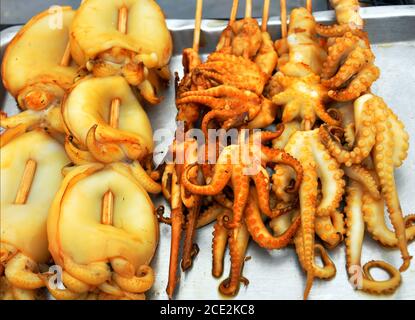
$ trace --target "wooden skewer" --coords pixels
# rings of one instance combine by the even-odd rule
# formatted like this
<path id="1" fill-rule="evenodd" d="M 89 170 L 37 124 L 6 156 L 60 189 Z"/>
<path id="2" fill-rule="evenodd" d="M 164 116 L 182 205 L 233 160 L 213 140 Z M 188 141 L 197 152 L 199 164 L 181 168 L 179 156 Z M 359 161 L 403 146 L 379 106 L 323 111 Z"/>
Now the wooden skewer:
<path id="1" fill-rule="evenodd" d="M 68 42 L 68 43 L 65 50 L 64 54 L 60 63 L 60 65 L 64 67 L 69 66 L 69 65 L 71 61 L 71 53 L 70 42 Z"/>
<path id="2" fill-rule="evenodd" d="M 306 8 L 311 14 L 312 12 L 312 0 L 306 0 Z"/>
<path id="3" fill-rule="evenodd" d="M 18 190 L 15 200 L 15 204 L 21 205 L 26 203 L 33 181 L 36 170 L 37 164 L 35 160 L 29 159 L 26 163 L 26 164 L 20 184 Z"/>
<path id="4" fill-rule="evenodd" d="M 113 225 L 114 197 L 113 191 L 109 190 L 104 194 L 102 202 L 101 223 L 107 225 Z M 112 100 L 109 113 L 109 125 L 113 128 L 117 128 L 119 123 L 119 117 L 121 100 L 118 97 Z M 125 6 L 119 9 L 118 26 L 118 30 L 123 33 L 127 32 L 128 9 Z"/>
<path id="5" fill-rule="evenodd" d="M 229 22 L 229 25 L 232 25 L 236 20 L 239 3 L 239 0 L 234 0 L 232 6 Z"/>
<path id="6" fill-rule="evenodd" d="M 110 189 L 103 196 L 102 204 L 101 223 L 107 225 L 113 225 L 113 217 L 114 199 L 114 195 Z M 111 127 L 116 128 L 118 127 L 119 117 L 119 111 L 121 100 L 118 98 L 112 100 L 110 110 L 109 123 Z"/>
<path id="7" fill-rule="evenodd" d="M 199 50 L 200 40 L 201 26 L 203 7 L 203 0 L 197 0 L 196 7 L 195 22 L 195 26 L 193 42 L 193 50 L 196 52 L 200 51 Z"/>
<path id="8" fill-rule="evenodd" d="M 120 8 L 118 14 L 118 31 L 125 34 L 126 33 L 127 33 L 128 12 L 128 8 L 124 6 Z"/>
<path id="9" fill-rule="evenodd" d="M 252 18 L 252 0 L 246 0 L 245 17 L 246 18 Z"/>
<path id="10" fill-rule="evenodd" d="M 107 225 L 113 225 L 113 221 L 114 201 L 114 195 L 111 190 L 108 190 L 104 195 L 102 203 L 102 208 L 101 223 Z"/>
<path id="11" fill-rule="evenodd" d="M 281 26 L 281 30 L 282 38 L 286 38 L 287 36 L 287 15 L 286 0 L 280 0 L 280 12 Z"/>
<path id="12" fill-rule="evenodd" d="M 121 101 L 119 98 L 115 98 L 117 99 L 113 99 L 111 104 L 110 111 L 109 123 L 112 128 L 116 128 L 118 127 L 119 119 L 119 112 Z"/>
<path id="13" fill-rule="evenodd" d="M 261 28 L 262 32 L 266 32 L 267 31 L 267 27 L 269 16 L 270 0 L 264 0 L 264 6 L 263 10 L 262 23 Z"/>

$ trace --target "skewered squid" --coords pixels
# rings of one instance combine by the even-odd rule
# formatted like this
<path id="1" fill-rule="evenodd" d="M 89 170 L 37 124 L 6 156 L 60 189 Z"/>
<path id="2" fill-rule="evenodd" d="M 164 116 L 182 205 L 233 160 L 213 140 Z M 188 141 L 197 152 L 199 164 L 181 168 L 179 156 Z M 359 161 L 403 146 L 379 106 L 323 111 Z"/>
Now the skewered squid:
<path id="1" fill-rule="evenodd" d="M 65 123 L 69 136 L 66 140 L 65 147 L 68 155 L 75 164 L 79 165 L 96 162 L 109 163 L 123 161 L 124 166 L 129 169 L 146 190 L 151 193 L 159 193 L 161 188 L 142 167 L 143 160 L 153 151 L 153 140 L 151 124 L 146 114 L 125 79 L 119 76 L 103 78 L 91 78 L 80 81 L 66 99 L 62 109 Z"/>
<path id="2" fill-rule="evenodd" d="M 146 192 L 125 167 L 117 163 L 106 165 L 95 163 L 73 168 L 67 174 L 52 204 L 47 222 L 48 228 L 49 249 L 56 264 L 60 265 L 63 270 L 62 280 L 66 289 L 51 288 L 46 281 L 50 293 L 57 299 L 73 299 L 80 298 L 97 289 L 113 298 L 145 299 L 144 293 L 151 288 L 154 282 L 154 273 L 149 265 L 156 249 L 158 240 L 158 226 L 152 203 Z"/>
<path id="3" fill-rule="evenodd" d="M 382 99 L 371 94 L 365 94 L 354 102 L 355 135 L 354 145 L 349 148 L 344 148 L 337 138 L 332 134 L 327 126 L 320 127 L 319 132 L 322 143 L 326 146 L 330 153 L 338 162 L 350 167 L 354 164 L 361 164 L 372 153 L 373 161 L 373 165 L 380 182 L 382 196 L 384 197 L 389 213 L 390 218 L 398 241 L 398 245 L 402 255 L 403 263 L 400 270 L 403 271 L 409 267 L 411 257 L 408 252 L 406 235 L 405 230 L 405 223 L 398 197 L 394 175 L 394 168 L 399 167 L 407 156 L 409 145 L 408 143 L 409 137 L 402 123 Z"/>
<path id="4" fill-rule="evenodd" d="M 63 127 L 59 109 L 65 93 L 72 85 L 78 74 L 78 67 L 71 59 L 69 48 L 69 28 L 75 13 L 70 7 L 61 7 L 57 12 L 45 11 L 35 16 L 20 30 L 8 46 L 6 50 L 2 65 L 2 77 L 5 88 L 15 97 L 20 108 L 26 110 L 18 115 L 6 119 L 2 114 L 1 126 L 5 128 L 12 128 L 22 124 L 30 129 L 36 123 L 53 130 L 63 132 Z"/>
<path id="5" fill-rule="evenodd" d="M 49 208 L 63 178 L 60 170 L 71 161 L 66 156 L 63 146 L 41 130 L 37 129 L 20 135 L 1 147 L 1 211 L 0 264 L 2 283 L 8 285 L 2 298 L 21 299 L 36 299 L 36 289 L 45 286 L 39 271 L 39 264 L 48 263 L 50 258 L 46 227 L 46 222 Z"/>
<path id="6" fill-rule="evenodd" d="M 124 76 L 131 85 L 137 86 L 142 96 L 150 103 L 156 104 L 161 101 L 157 96 L 156 90 L 159 79 L 169 80 L 170 76 L 168 69 L 168 65 L 172 52 L 172 40 L 165 21 L 163 13 L 155 1 L 149 0 L 116 0 L 110 1 L 88 0 L 83 2 L 77 12 L 71 27 L 71 51 L 75 60 L 80 66 L 84 66 L 97 77 L 120 75 Z"/>

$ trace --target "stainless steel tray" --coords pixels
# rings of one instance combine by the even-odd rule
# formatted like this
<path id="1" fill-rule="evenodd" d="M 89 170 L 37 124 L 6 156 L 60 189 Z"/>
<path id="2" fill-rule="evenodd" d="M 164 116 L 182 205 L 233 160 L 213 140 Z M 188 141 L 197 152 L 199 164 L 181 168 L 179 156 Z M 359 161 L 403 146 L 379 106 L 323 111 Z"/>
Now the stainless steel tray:
<path id="1" fill-rule="evenodd" d="M 411 146 L 415 144 L 415 110 L 413 98 L 415 91 L 415 5 L 365 8 L 361 12 L 372 42 L 377 64 L 382 72 L 380 79 L 373 85 L 373 91 L 384 98 L 403 121 L 411 137 Z M 305 282 L 305 277 L 298 262 L 293 248 L 269 251 L 260 248 L 252 241 L 246 254 L 253 258 L 245 263 L 244 274 L 250 281 L 249 287 L 241 287 L 240 292 L 235 299 L 301 299 Z M 211 274 L 211 256 L 212 226 L 208 226 L 197 232 L 196 241 L 201 249 L 191 270 L 182 274 L 176 293 L 175 299 L 223 299 L 217 288 L 223 278 L 227 277 L 230 264 L 229 257 L 225 258 L 225 271 L 222 279 L 214 279 Z M 388 296 L 372 296 L 354 290 L 348 282 L 345 266 L 345 254 L 343 245 L 329 252 L 337 267 L 337 276 L 331 281 L 316 280 L 309 299 L 415 299 L 415 263 L 414 259 L 409 270 L 402 274 L 402 284 L 395 294 Z M 164 92 L 165 99 L 160 106 L 147 108 L 154 129 L 167 129 L 171 137 L 157 143 L 158 152 L 155 156 L 155 161 L 160 162 L 173 138 L 175 123 L 176 108 L 174 101 L 173 79 L 170 88 Z M 156 283 L 147 298 L 154 299 L 168 299 L 165 290 L 168 278 L 170 243 L 170 226 L 160 225 L 160 244 L 153 263 L 157 276 Z M 412 213 L 415 206 L 415 148 L 411 147 L 406 162 L 395 172 L 402 208 L 405 213 Z M 173 35 L 175 47 L 170 69 L 182 75 L 181 53 L 184 48 L 191 46 L 194 26 L 193 20 L 168 20 L 168 25 Z M 385 260 L 398 267 L 401 263 L 399 250 L 387 250 L 366 236 L 363 249 L 362 262 L 377 259 Z M 202 23 L 201 52 L 206 54 L 214 50 L 220 33 L 226 25 L 227 21 L 207 20 Z M 15 102 L 1 86 L 0 95 L 1 108 L 10 115 L 18 112 Z M 1 32 L 1 54 L 16 33 L 20 27 L 12 27 Z M 279 38 L 279 18 L 273 16 L 268 24 L 273 39 Z M 335 20 L 332 10 L 313 14 L 319 22 L 329 22 Z M 374 276 L 379 279 L 384 279 L 386 275 L 375 269 Z M 415 256 L 415 243 L 409 246 L 410 255 Z M 155 205 L 167 204 L 159 197 L 155 199 Z"/>

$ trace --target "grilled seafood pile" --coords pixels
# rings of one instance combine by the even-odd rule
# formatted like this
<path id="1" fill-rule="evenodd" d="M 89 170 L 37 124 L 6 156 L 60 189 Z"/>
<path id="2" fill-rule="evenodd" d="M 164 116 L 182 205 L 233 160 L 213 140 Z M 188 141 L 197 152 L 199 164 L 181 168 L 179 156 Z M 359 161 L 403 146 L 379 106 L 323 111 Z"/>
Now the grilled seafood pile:
<path id="1" fill-rule="evenodd" d="M 156 91 L 169 77 L 168 66 L 172 49 L 171 37 L 166 27 L 163 14 L 155 2 L 139 0 L 124 2 L 87 0 L 76 12 L 68 7 L 55 7 L 34 17 L 17 35 L 7 49 L 2 66 L 3 83 L 24 111 L 11 117 L 1 113 L 0 124 L 5 130 L 1 136 L 1 287 L 0 294 L 3 299 L 45 299 L 45 287 L 55 299 L 113 299 L 142 300 L 154 284 L 155 274 L 150 264 L 158 243 L 158 223 L 153 204 L 148 193 L 160 193 L 159 174 L 153 170 L 151 156 L 154 148 L 152 127 L 141 103 L 142 98 L 153 104 L 157 103 Z M 159 32 L 158 42 L 148 41 L 148 29 Z"/>
<path id="2" fill-rule="evenodd" d="M 266 250 L 279 249 L 293 245 L 307 277 L 303 298 L 309 297 L 314 278 L 329 279 L 335 277 L 337 270 L 329 251 L 345 242 L 348 272 L 353 288 L 374 294 L 394 293 L 401 281 L 401 275 L 409 266 L 408 242 L 414 238 L 413 215 L 403 216 L 394 179 L 394 168 L 399 167 L 407 156 L 409 138 L 403 124 L 381 98 L 371 93 L 370 87 L 379 76 L 379 70 L 374 64 L 375 58 L 359 12 L 358 2 L 353 0 L 334 0 L 330 3 L 335 8 L 338 25 L 328 26 L 317 24 L 311 12 L 311 1 L 307 1 L 307 8 L 297 8 L 291 12 L 289 25 L 282 20 L 282 37 L 273 44 L 266 29 L 269 1 L 265 1 L 262 27 L 250 16 L 251 1 L 247 1 L 245 18 L 236 22 L 235 15 L 239 2 L 234 0 L 229 24 L 222 33 L 215 51 L 203 62 L 198 52 L 201 12 L 198 5 L 193 48 L 185 49 L 183 53 L 184 76 L 178 83 L 176 94 L 179 128 L 184 129 L 184 136 L 200 128 L 204 135 L 203 148 L 196 148 L 201 143 L 193 138 L 175 141 L 171 149 L 174 161 L 166 166 L 162 181 L 163 194 L 171 205 L 171 217 L 160 215 L 159 220 L 172 226 L 172 235 L 168 295 L 172 299 L 177 281 L 181 232 L 185 231 L 182 270 L 187 270 L 198 251 L 197 245 L 193 243 L 195 230 L 213 222 L 212 273 L 214 277 L 222 277 L 225 251 L 228 245 L 231 258 L 230 274 L 218 287 L 222 294 L 232 296 L 237 294 L 241 282 L 247 285 L 248 281 L 243 275 L 243 267 L 250 238 Z M 372 261 L 361 265 L 362 238 L 366 230 L 380 245 L 397 248 L 401 251 L 403 263 L 399 270 L 386 261 Z M 232 132 L 238 132 L 238 138 L 228 142 L 208 134 L 213 129 L 222 129 L 222 134 L 231 137 Z M 376 281 L 370 273 L 372 268 L 381 268 L 389 274 L 389 280 Z M 394 229 L 388 229 L 384 215 L 385 203 Z M 282 17 L 286 16 L 286 1 L 281 1 Z M 188 156 L 181 160 L 177 153 L 183 153 Z M 266 131 L 276 123 L 275 131 Z M 323 261 L 322 265 L 315 262 L 318 257 Z"/>

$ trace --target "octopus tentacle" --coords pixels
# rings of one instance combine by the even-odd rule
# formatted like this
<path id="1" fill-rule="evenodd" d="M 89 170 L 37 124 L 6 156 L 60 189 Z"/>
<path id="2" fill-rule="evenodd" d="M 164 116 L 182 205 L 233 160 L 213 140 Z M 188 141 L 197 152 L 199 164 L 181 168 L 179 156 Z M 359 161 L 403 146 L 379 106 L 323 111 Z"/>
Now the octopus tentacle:
<path id="1" fill-rule="evenodd" d="M 393 150 L 393 139 L 386 121 L 389 113 L 383 108 L 378 108 L 376 113 L 380 121 L 376 123 L 377 135 L 376 139 L 382 141 L 382 144 L 376 146 L 373 151 L 373 158 L 375 167 L 380 180 L 381 189 L 388 209 L 390 219 L 395 231 L 396 236 L 398 240 L 398 246 L 401 252 L 403 263 L 399 271 L 405 271 L 409 266 L 411 258 L 408 251 L 405 230 L 405 224 L 403 218 L 402 212 L 398 197 L 394 175 Z M 385 104 L 380 98 L 375 98 L 376 102 L 382 106 Z"/>
<path id="2" fill-rule="evenodd" d="M 261 151 L 265 156 L 263 161 L 279 164 L 285 164 L 291 167 L 295 171 L 296 175 L 296 180 L 294 186 L 286 190 L 289 192 L 296 192 L 300 187 L 304 174 L 303 168 L 300 162 L 288 153 L 278 149 L 273 149 L 263 146 L 262 145 Z"/>
<path id="3" fill-rule="evenodd" d="M 350 33 L 346 33 L 344 37 L 334 39 L 334 43 L 328 48 L 328 55 L 327 59 L 323 64 L 321 76 L 323 80 L 322 82 L 324 86 L 326 81 L 335 75 L 339 68 L 338 67 L 348 56 L 355 48 L 359 41 L 359 38 L 355 36 Z"/>
<path id="4" fill-rule="evenodd" d="M 321 80 L 323 85 L 329 88 L 338 88 L 340 87 L 349 80 L 366 65 L 372 63 L 374 59 L 374 55 L 370 49 L 363 49 L 358 47 L 351 52 L 347 59 L 341 66 L 335 75 L 329 79 L 325 80 Z"/>
<path id="5" fill-rule="evenodd" d="M 349 167 L 345 167 L 343 169 L 347 176 L 363 185 L 373 198 L 379 200 L 381 197 L 378 187 L 378 184 L 374 177 L 374 173 L 370 171 L 364 167 L 360 165 L 353 165 Z"/>
<path id="6" fill-rule="evenodd" d="M 347 269 L 350 276 L 350 281 L 355 288 L 372 293 L 382 294 L 394 292 L 400 284 L 401 280 L 400 273 L 392 266 L 382 261 L 372 261 L 367 263 L 362 270 L 360 261 L 361 259 L 361 251 L 364 234 L 364 224 L 362 212 L 362 204 L 363 188 L 359 183 L 352 180 L 347 189 L 347 205 L 345 210 L 347 218 L 346 221 L 347 230 L 346 237 L 346 251 Z M 390 276 L 389 280 L 381 281 L 377 281 L 372 278 L 369 272 L 371 267 L 376 267 L 381 268 L 387 272 Z"/>
<path id="7" fill-rule="evenodd" d="M 242 277 L 242 271 L 245 259 L 245 255 L 247 248 L 249 240 L 249 233 L 246 226 L 245 222 L 241 220 L 240 226 L 231 230 L 230 233 L 229 240 L 229 244 L 231 260 L 231 265 L 230 276 L 226 279 L 222 281 L 219 287 L 219 291 L 223 294 L 229 296 L 233 296 L 237 294 L 241 280 L 246 285 L 248 284 L 248 280 Z"/>
<path id="8" fill-rule="evenodd" d="M 393 158 L 394 166 L 396 167 L 400 167 L 406 158 L 408 154 L 409 144 L 409 135 L 405 129 L 404 124 L 400 121 L 396 115 L 387 105 L 383 106 L 387 109 L 388 115 L 388 119 L 391 124 L 391 129 L 389 130 L 393 133 L 394 139 Z"/>
<path id="9" fill-rule="evenodd" d="M 223 265 L 225 252 L 228 240 L 229 231 L 223 224 L 231 218 L 232 212 L 224 208 L 224 210 L 218 217 L 216 222 L 214 226 L 212 248 L 212 275 L 217 278 L 223 274 Z"/>
<path id="10" fill-rule="evenodd" d="M 304 257 L 304 267 L 307 274 L 307 281 L 304 293 L 304 299 L 307 299 L 309 292 L 310 292 L 314 277 L 314 239 L 315 217 L 317 197 L 317 176 L 316 165 L 312 158 L 311 152 L 305 152 L 303 155 L 304 170 L 308 174 L 304 176 L 300 189 L 300 211 L 302 230 Z"/>
<path id="11" fill-rule="evenodd" d="M 260 211 L 258 207 L 258 199 L 255 190 L 251 188 L 251 195 L 247 207 L 245 211 L 245 219 L 248 230 L 252 237 L 254 241 L 258 243 L 262 247 L 268 249 L 279 249 L 287 246 L 297 231 L 300 224 L 301 223 L 300 216 L 296 217 L 289 228 L 281 235 L 276 237 L 272 236 L 265 226 L 262 219 Z"/>
<path id="12" fill-rule="evenodd" d="M 340 37 L 347 33 L 348 32 L 357 32 L 354 30 L 360 30 L 358 29 L 353 28 L 348 24 L 338 24 L 328 25 L 316 24 L 316 32 L 321 36 L 330 38 L 335 37 Z"/>
<path id="13" fill-rule="evenodd" d="M 317 173 L 322 185 L 322 198 L 316 212 L 317 216 L 326 216 L 333 212 L 338 208 L 344 192 L 345 183 L 343 179 L 343 170 L 341 170 L 339 165 L 335 159 L 330 154 L 324 146 L 319 140 L 318 133 L 316 130 L 309 133 L 311 141 L 312 152 L 317 165 Z"/>
<path id="14" fill-rule="evenodd" d="M 320 279 L 329 279 L 333 278 L 336 274 L 336 268 L 334 262 L 330 258 L 325 248 L 318 244 L 314 244 L 314 251 L 317 251 L 323 262 L 323 266 L 317 265 L 315 262 L 313 263 L 314 275 Z M 303 269 L 305 269 L 305 260 L 303 240 L 301 226 L 300 224 L 300 228 L 294 238 L 294 243 L 296 252 L 300 263 Z"/>
<path id="15" fill-rule="evenodd" d="M 181 180 L 186 189 L 192 193 L 203 195 L 215 195 L 225 188 L 228 182 L 231 178 L 232 174 L 232 166 L 230 162 L 230 154 L 225 150 L 221 154 L 214 168 L 214 173 L 209 184 L 204 186 L 196 185 L 192 183 L 189 179 L 188 174 L 191 169 L 195 166 L 194 164 L 186 166 Z"/>
<path id="16" fill-rule="evenodd" d="M 328 90 L 328 96 L 333 99 L 337 101 L 346 101 L 353 100 L 359 97 L 360 95 L 368 90 L 374 81 L 375 82 L 379 77 L 380 73 L 379 68 L 373 65 L 370 65 L 363 68 L 355 77 L 345 89 L 335 90 Z"/>
<path id="17" fill-rule="evenodd" d="M 196 224 L 197 224 L 200 211 L 200 197 L 195 198 L 195 204 L 191 209 L 190 207 L 186 216 L 186 229 L 184 243 L 182 258 L 181 266 L 183 271 L 188 269 L 193 265 L 193 260 L 197 254 L 199 249 L 198 249 L 197 245 L 193 242 L 195 237 L 196 231 Z"/>
<path id="18" fill-rule="evenodd" d="M 323 125 L 319 128 L 319 135 L 322 142 L 333 157 L 335 157 L 338 162 L 349 166 L 360 163 L 366 158 L 368 157 L 375 143 L 375 129 L 374 125 L 378 120 L 375 115 L 375 103 L 372 95 L 368 94 L 361 97 L 355 101 L 355 120 L 359 125 L 354 147 L 351 151 L 345 150 L 335 138 L 331 135 L 327 126 Z"/>
<path id="19" fill-rule="evenodd" d="M 256 188 L 258 192 L 258 203 L 262 213 L 271 218 L 273 218 L 293 210 L 296 206 L 296 203 L 294 201 L 283 208 L 277 208 L 271 209 L 269 204 L 270 198 L 269 191 L 269 178 L 268 173 L 264 170 L 260 170 L 262 171 L 255 176 L 253 178 Z"/>
<path id="20" fill-rule="evenodd" d="M 383 245 L 387 247 L 397 247 L 398 241 L 394 232 L 390 230 L 386 223 L 385 219 L 384 206 L 384 200 L 375 198 L 370 194 L 365 194 L 364 192 L 363 197 L 363 206 L 362 204 L 363 217 L 368 231 L 374 240 L 379 241 Z M 415 215 L 409 215 L 404 218 L 405 225 L 405 229 L 406 237 L 408 241 L 415 239 L 415 227 L 414 223 L 415 219 Z"/>
<path id="21" fill-rule="evenodd" d="M 217 219 L 218 217 L 226 208 L 218 204 L 214 204 L 212 205 L 211 205 L 200 214 L 197 221 L 197 228 L 201 228 L 211 223 Z"/>
<path id="22" fill-rule="evenodd" d="M 279 149 L 283 149 L 286 145 L 293 134 L 301 129 L 300 123 L 296 121 L 291 121 L 293 122 L 284 123 L 284 130 L 282 134 L 277 138 L 272 141 L 272 144 L 273 148 Z"/>
<path id="23" fill-rule="evenodd" d="M 337 211 L 332 212 L 330 216 L 324 216 L 316 217 L 316 233 L 329 247 L 331 249 L 335 247 L 343 241 L 344 227 L 344 222 L 342 213 Z"/>
<path id="24" fill-rule="evenodd" d="M 272 190 L 278 199 L 279 199 L 286 203 L 289 203 L 295 200 L 295 194 L 287 192 L 287 187 L 291 185 L 291 183 L 295 178 L 295 174 L 294 170 L 290 167 L 286 165 L 276 165 L 274 168 L 274 173 L 271 178 L 272 178 Z"/>
<path id="25" fill-rule="evenodd" d="M 246 205 L 249 195 L 249 176 L 244 174 L 244 166 L 238 165 L 234 165 L 232 175 L 232 182 L 234 193 L 233 218 L 230 221 L 226 223 L 226 227 L 231 229 L 234 228 L 239 228 L 242 220 Z M 237 235 L 234 232 L 233 235 Z"/>

